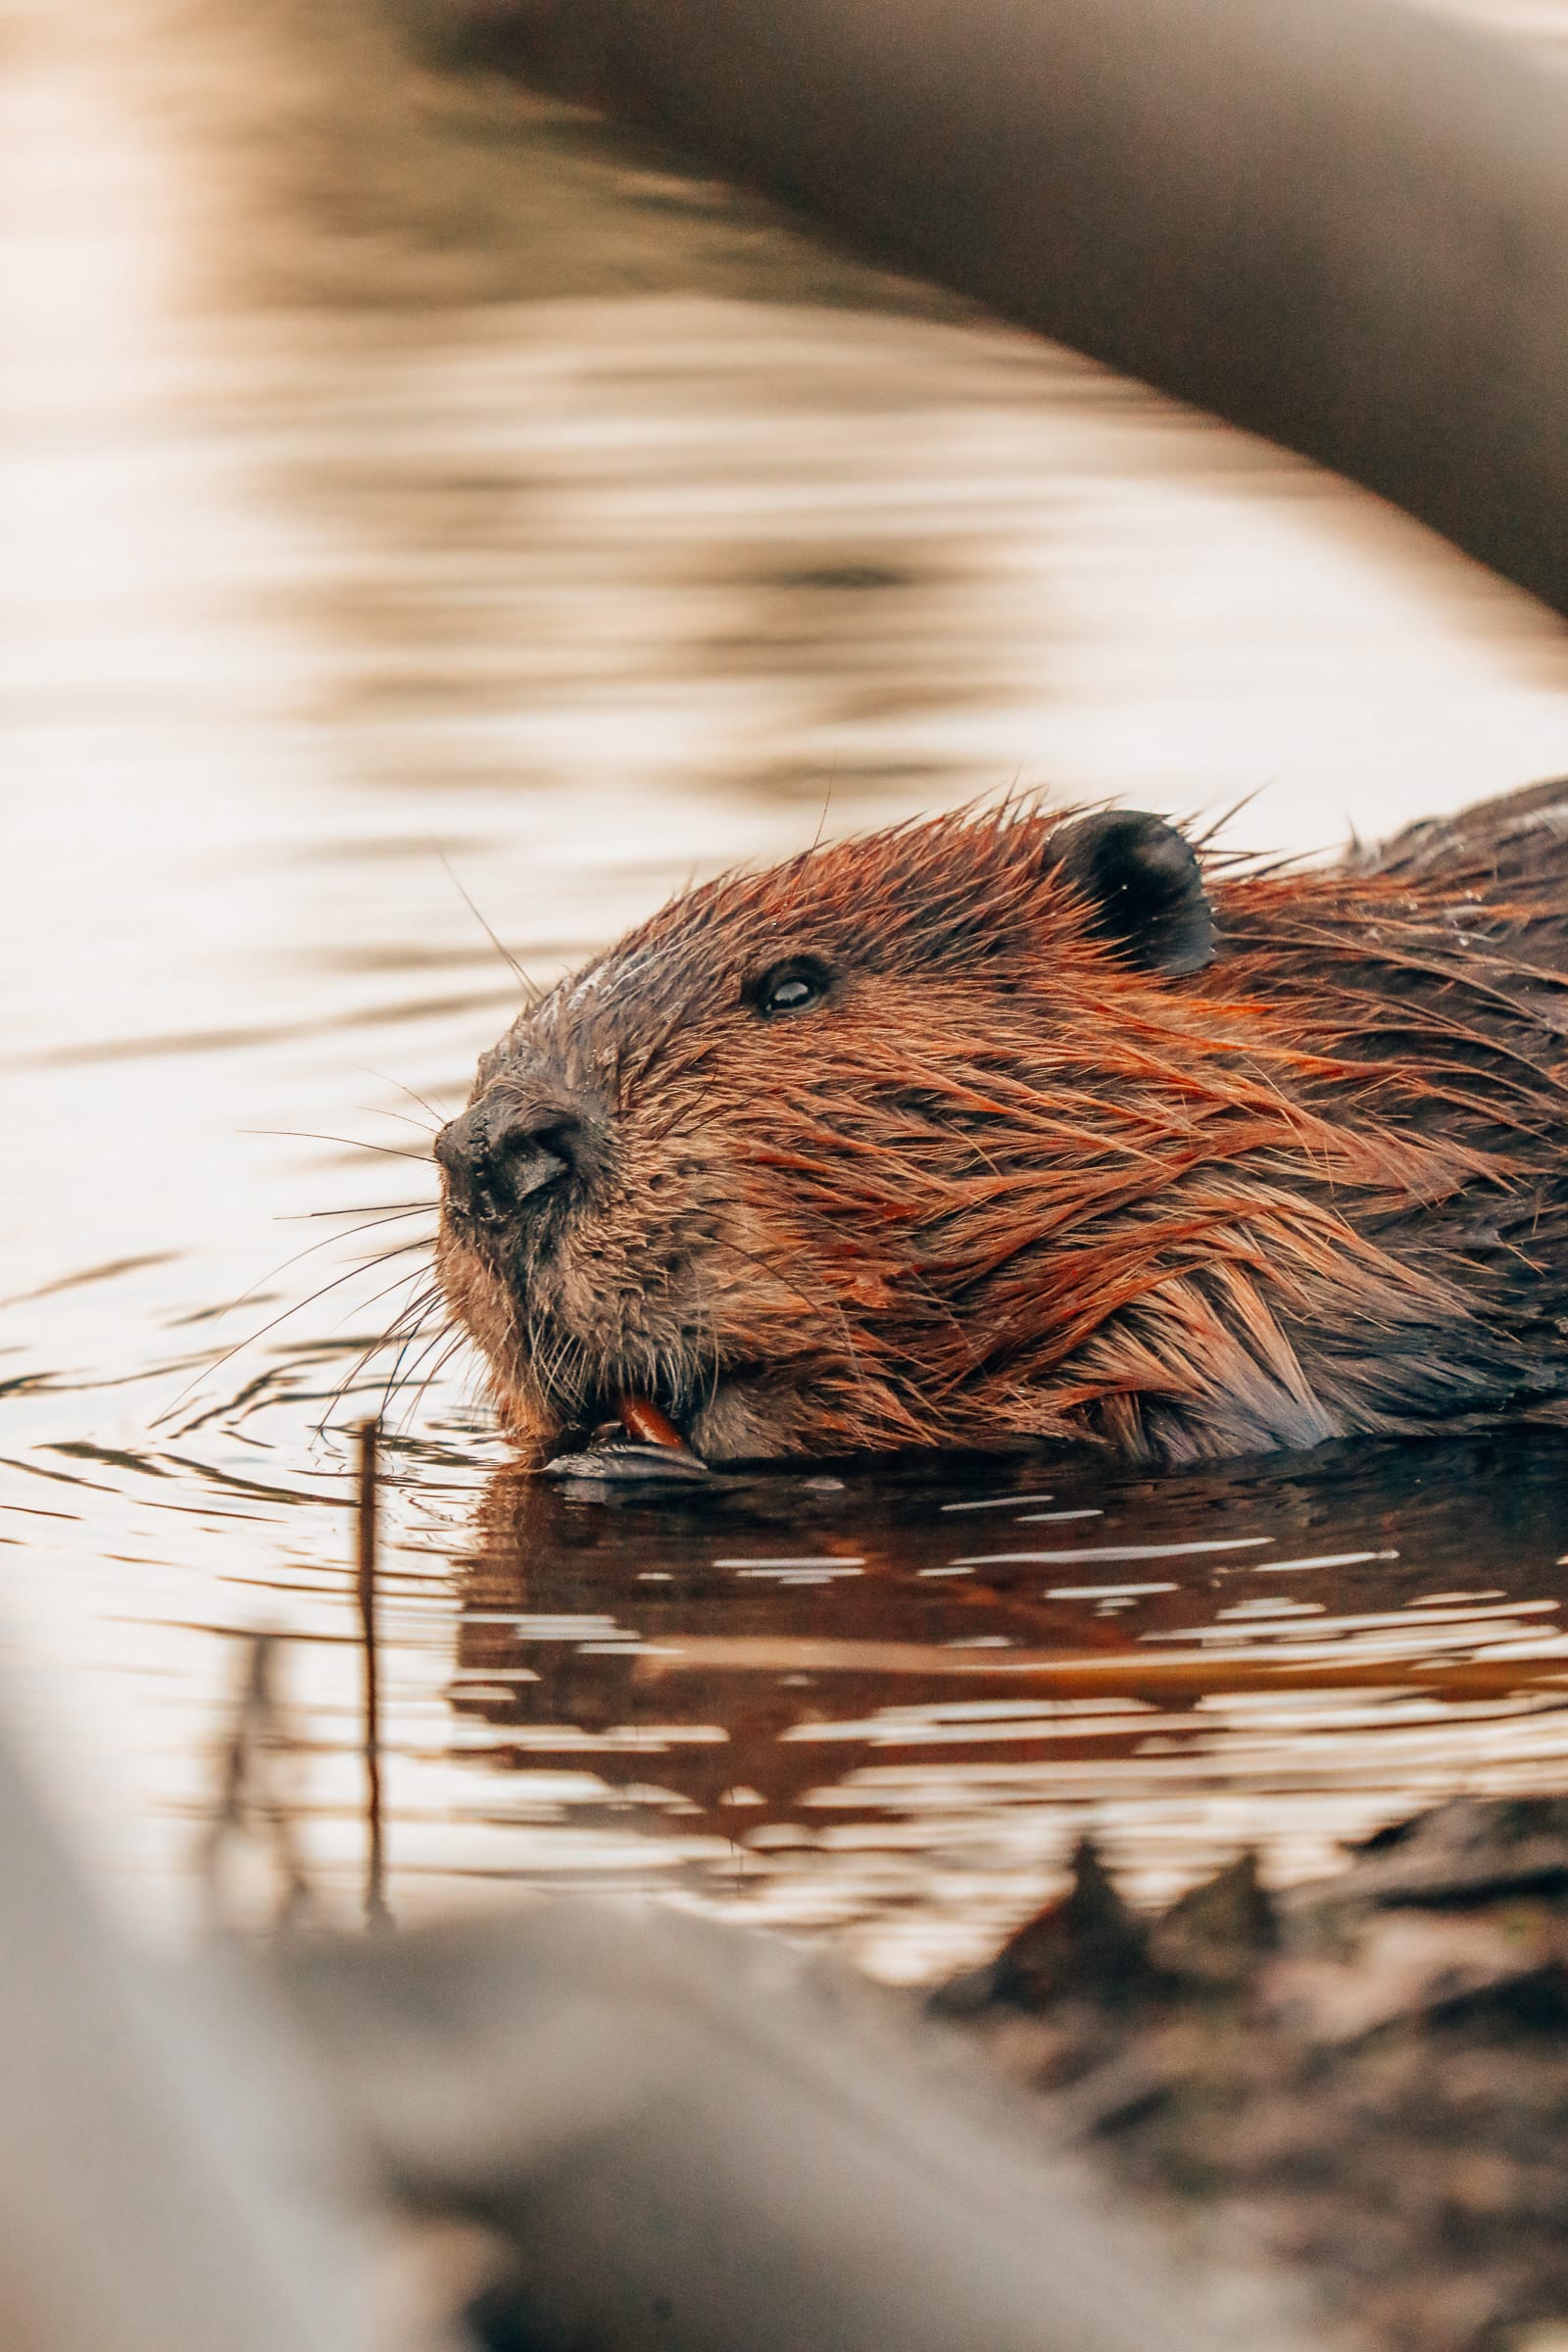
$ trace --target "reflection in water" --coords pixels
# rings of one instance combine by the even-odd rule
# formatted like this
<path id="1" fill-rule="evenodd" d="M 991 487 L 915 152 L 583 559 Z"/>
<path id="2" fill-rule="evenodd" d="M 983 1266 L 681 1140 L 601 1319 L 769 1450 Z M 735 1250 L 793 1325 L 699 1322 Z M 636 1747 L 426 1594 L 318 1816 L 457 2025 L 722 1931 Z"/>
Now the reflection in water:
<path id="1" fill-rule="evenodd" d="M 40 1766 L 91 1805 L 101 1851 L 142 1902 L 184 1907 L 236 1630 L 276 1627 L 304 1744 L 302 1850 L 329 1891 L 358 1881 L 360 1787 L 343 1426 L 376 1398 L 400 1352 L 375 1344 L 420 1292 L 428 1145 L 516 994 L 444 864 L 542 978 L 644 912 L 686 874 L 910 811 L 1021 782 L 1193 809 L 1258 793 L 1234 832 L 1306 850 L 1568 765 L 1568 660 L 1559 626 L 1364 497 L 934 297 L 815 252 L 759 210 L 496 84 L 451 82 L 409 66 L 376 0 L 127 0 L 62 11 L 4 0 L 0 237 L 12 331 L 0 383 L 6 847 L 0 982 L 12 1176 L 0 1235 L 0 1602 Z M 1561 1551 L 1554 1444 L 1352 1455 L 1195 1480 L 1114 1480 L 1080 1458 L 803 1472 L 686 1500 L 596 1508 L 509 1473 L 462 1362 L 413 1321 L 391 1418 L 396 1497 L 386 1594 L 392 1896 L 402 1910 L 452 1886 L 612 1874 L 846 1933 L 876 1966 L 910 1974 L 974 1948 L 1038 1898 L 1086 1814 L 1151 1890 L 1256 1833 L 1292 1872 L 1320 1865 L 1332 1838 L 1442 1788 L 1533 1785 L 1559 1772 L 1555 1697 L 1508 1686 L 1513 1652 L 1552 1656 Z"/>
<path id="2" fill-rule="evenodd" d="M 710 1495 L 606 1505 L 510 1470 L 490 1482 L 465 1581 L 452 1703 L 474 1726 L 468 1755 L 517 1776 L 497 1814 L 539 1825 L 533 1876 L 631 1871 L 793 1926 L 840 1927 L 873 1966 L 917 1974 L 983 1949 L 1013 1922 L 1087 1826 L 1149 1897 L 1164 1895 L 1254 1836 L 1293 1873 L 1327 1865 L 1331 1843 L 1439 1793 L 1536 1788 L 1559 1775 L 1568 1752 L 1568 1642 L 1558 1629 L 1568 1445 L 1558 1438 L 1359 1447 L 1176 1477 L 1111 1471 L 1079 1453 L 733 1478 Z"/>

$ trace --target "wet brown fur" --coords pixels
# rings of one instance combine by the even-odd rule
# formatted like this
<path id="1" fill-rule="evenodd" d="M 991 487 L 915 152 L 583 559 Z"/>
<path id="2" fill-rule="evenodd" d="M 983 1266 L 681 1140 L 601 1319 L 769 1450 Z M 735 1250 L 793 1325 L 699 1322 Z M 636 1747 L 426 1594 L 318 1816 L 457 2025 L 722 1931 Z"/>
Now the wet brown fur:
<path id="1" fill-rule="evenodd" d="M 474 1102 L 560 1102 L 585 1117 L 595 1143 L 591 1179 L 512 1233 L 480 1237 L 448 1204 L 437 1258 L 450 1303 L 486 1354 L 499 1409 L 520 1435 L 545 1442 L 595 1420 L 624 1388 L 653 1397 L 710 1457 L 993 1442 L 1006 1432 L 1097 1438 L 1139 1457 L 1186 1460 L 1367 1432 L 1568 1416 L 1568 787 L 1537 787 L 1324 870 L 1259 871 L 1213 860 L 1207 881 L 1220 943 L 1209 967 L 1188 979 L 1142 973 L 1101 939 L 1047 850 L 1060 817 L 1027 808 L 941 818 L 812 852 L 761 874 L 730 876 L 682 896 L 523 1016 L 481 1065 Z M 744 995 L 760 971 L 806 954 L 833 969 L 829 1001 L 797 1014 L 762 1020 Z"/>

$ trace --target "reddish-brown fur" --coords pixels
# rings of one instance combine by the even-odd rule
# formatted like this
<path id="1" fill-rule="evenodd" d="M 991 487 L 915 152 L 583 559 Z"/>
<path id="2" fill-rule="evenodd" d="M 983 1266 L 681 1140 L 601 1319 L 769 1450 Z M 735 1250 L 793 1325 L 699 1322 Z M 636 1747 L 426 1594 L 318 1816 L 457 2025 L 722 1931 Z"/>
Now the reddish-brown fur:
<path id="1" fill-rule="evenodd" d="M 1335 869 L 1269 873 L 1216 862 L 1208 877 L 1218 953 L 1188 978 L 1138 969 L 1051 857 L 1060 819 L 1028 808 L 947 817 L 807 854 L 765 873 L 727 877 L 680 898 L 525 1014 L 481 1065 L 470 1118 L 572 1124 L 573 1178 L 522 1202 L 515 1217 L 468 1214 L 449 1184 L 437 1262 L 451 1304 L 486 1353 L 500 1410 L 521 1435 L 545 1442 L 604 1417 L 623 1390 L 651 1398 L 710 1457 L 993 1442 L 1005 1434 L 1098 1438 L 1135 1455 L 1178 1460 L 1446 1423 L 1568 1416 L 1568 788 L 1544 788 L 1483 808 Z M 766 1019 L 754 1002 L 759 974 L 803 956 L 832 975 L 824 1000 Z"/>

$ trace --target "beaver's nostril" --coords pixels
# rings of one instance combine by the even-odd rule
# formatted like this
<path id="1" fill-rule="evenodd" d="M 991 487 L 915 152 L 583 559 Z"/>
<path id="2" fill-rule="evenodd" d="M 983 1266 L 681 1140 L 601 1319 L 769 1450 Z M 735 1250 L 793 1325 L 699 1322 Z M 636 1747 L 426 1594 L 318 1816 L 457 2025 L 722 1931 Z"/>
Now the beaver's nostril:
<path id="1" fill-rule="evenodd" d="M 442 1130 L 436 1141 L 435 1155 L 446 1174 L 451 1204 L 471 1217 L 493 1222 L 518 1211 L 532 1198 L 584 1171 L 585 1151 L 582 1124 L 575 1115 L 557 1106 L 479 1103 Z"/>
<path id="2" fill-rule="evenodd" d="M 561 1120 L 545 1128 L 517 1128 L 494 1139 L 481 1179 L 481 1188 L 488 1196 L 494 1214 L 516 1208 L 531 1196 L 574 1174 L 578 1165 L 573 1140 L 581 1133 L 575 1121 Z"/>

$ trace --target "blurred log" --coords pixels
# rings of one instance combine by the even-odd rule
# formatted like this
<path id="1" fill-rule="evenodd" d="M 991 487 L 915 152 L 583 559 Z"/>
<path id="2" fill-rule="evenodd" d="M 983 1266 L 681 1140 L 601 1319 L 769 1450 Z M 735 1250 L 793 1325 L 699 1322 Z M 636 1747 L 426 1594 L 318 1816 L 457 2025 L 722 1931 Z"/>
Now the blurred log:
<path id="1" fill-rule="evenodd" d="M 879 259 L 975 297 L 995 311 L 1323 463 L 1390 499 L 1507 578 L 1568 613 L 1568 78 L 1455 24 L 1371 0 L 416 0 L 420 18 L 522 75 L 659 132 L 712 168 L 794 207 Z"/>
<path id="2" fill-rule="evenodd" d="M 536 2352 L 1142 2352 L 1176 2342 L 1187 2352 L 1285 2352 L 1285 2328 L 1249 2296 L 1245 2329 L 1232 2334 L 1151 2236 L 1103 2208 L 1075 2165 L 1042 2161 L 1043 2131 L 1009 2129 L 959 2074 L 946 2036 L 776 1942 L 646 1905 L 580 1901 L 368 1944 L 284 1947 L 284 1980 L 325 2086 L 396 2198 L 415 2210 L 478 2218 L 501 2231 L 518 2260 L 517 2338 Z"/>
<path id="3" fill-rule="evenodd" d="M 257 2002 L 221 2016 L 192 1983 L 175 1991 L 119 1940 L 95 1909 L 3 1741 L 0 1745 L 0 2341 L 8 2352 L 354 2352 L 366 2339 L 346 2232 L 336 2235 L 323 2173 L 309 2183 L 317 2212 L 307 2221 L 304 2178 L 287 2179 L 310 2139 L 286 2042 Z"/>
<path id="4" fill-rule="evenodd" d="M 1175 2340 L 1190 2352 L 1290 2352 L 1287 2333 L 1250 2293 L 1241 2331 L 1223 2327 L 1150 2235 L 1101 2210 L 1076 2165 L 1040 2159 L 1040 2136 L 1007 2132 L 935 2035 L 867 1987 L 819 1972 L 782 1944 L 641 1905 L 566 1903 L 410 1936 L 277 1943 L 266 1984 L 236 1959 L 177 1978 L 149 1968 L 100 1919 L 2 1742 L 0 1746 L 0 2343 L 14 2352 L 352 2352 L 368 2340 L 347 2218 L 366 2158 L 404 2213 L 478 2220 L 503 2241 L 516 2269 L 516 2340 L 542 2352 L 1140 2352 Z"/>

